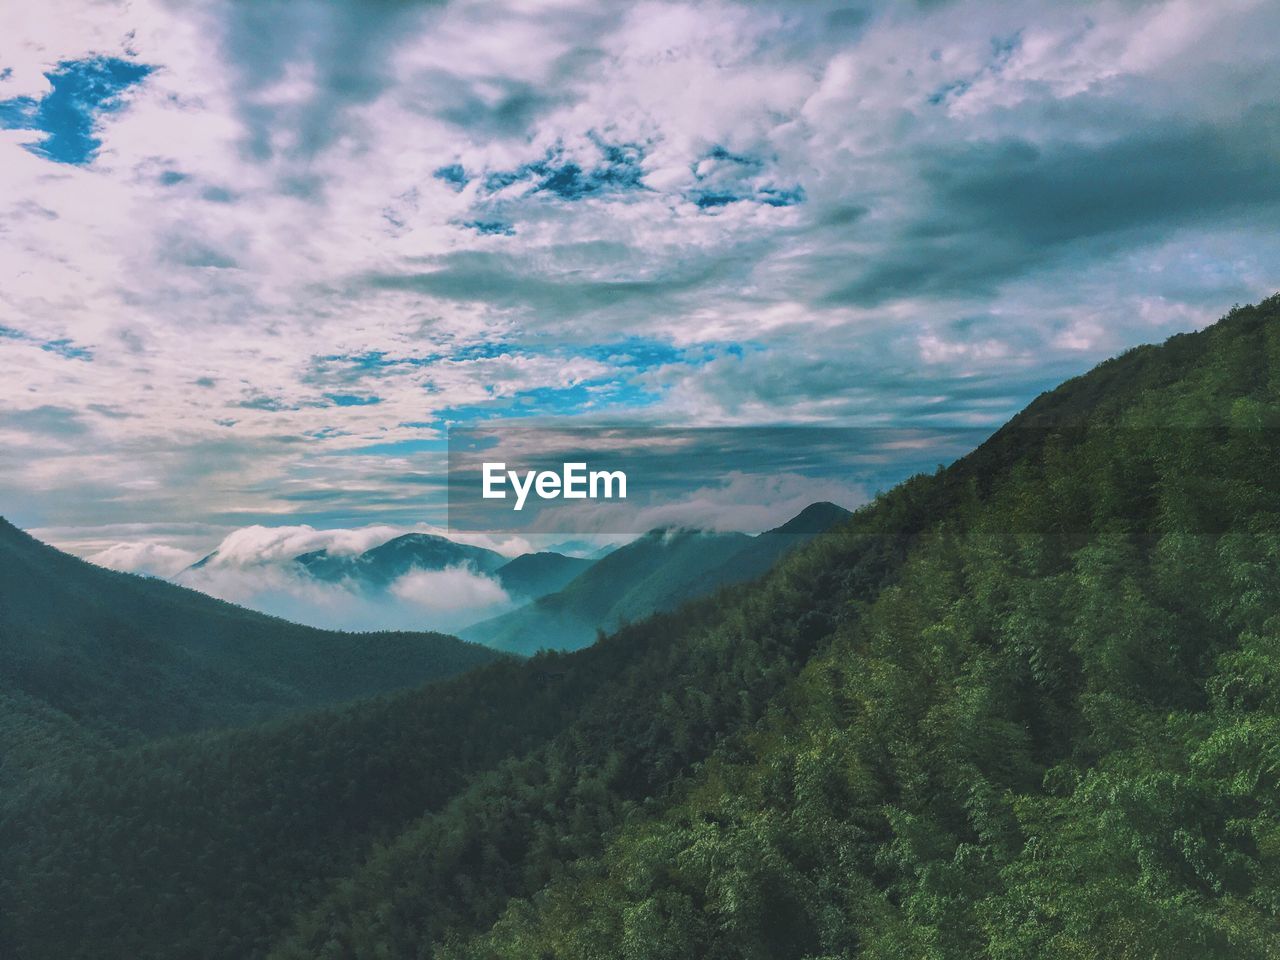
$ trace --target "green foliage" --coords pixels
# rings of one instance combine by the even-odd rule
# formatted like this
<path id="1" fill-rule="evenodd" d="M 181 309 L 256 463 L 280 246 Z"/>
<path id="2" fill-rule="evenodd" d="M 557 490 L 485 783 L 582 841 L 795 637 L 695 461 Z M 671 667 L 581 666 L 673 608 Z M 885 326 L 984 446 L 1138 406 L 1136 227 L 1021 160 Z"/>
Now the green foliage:
<path id="1" fill-rule="evenodd" d="M 6 955 L 36 958 L 192 957 L 693 960 L 875 958 L 1275 958 L 1280 940 L 1280 501 L 1273 428 L 1280 415 L 1280 297 L 1200 333 L 1129 353 L 1041 398 L 975 453 L 935 476 L 915 478 L 778 565 L 763 581 L 630 627 L 581 652 L 497 665 L 425 690 L 245 731 L 105 755 L 13 801 L 0 822 Z"/>
<path id="2" fill-rule="evenodd" d="M 458 674 L 496 658 L 492 651 L 437 633 L 345 633 L 309 628 L 250 611 L 159 580 L 104 570 L 43 545 L 0 519 L 0 744 L 12 744 L 0 754 L 0 780 L 44 764 L 27 735 L 14 732 L 40 718 L 43 739 L 61 730 L 63 745 L 84 741 L 124 744 L 191 731 L 249 724 L 291 712 L 361 698 Z"/>
<path id="3" fill-rule="evenodd" d="M 1129 360 L 1136 381 L 1102 393 L 1079 381 L 1038 406 L 1071 410 L 1068 428 L 1036 433 L 1008 429 L 968 463 L 1004 463 L 1004 476 L 978 472 L 979 495 L 956 496 L 954 508 L 915 543 L 893 586 L 881 591 L 775 701 L 743 756 L 723 751 L 686 781 L 661 814 L 626 826 L 603 851 L 526 901 L 513 904 L 488 934 L 447 948 L 452 957 L 1082 957 L 1269 957 L 1280 942 L 1279 770 L 1278 619 L 1273 421 L 1280 405 L 1266 362 L 1274 354 L 1276 300 L 1202 335 L 1192 370 L 1180 345 L 1166 359 L 1143 350 Z M 965 464 L 936 481 L 959 489 Z M 1081 391 L 1093 397 L 1092 411 L 1070 402 Z"/>

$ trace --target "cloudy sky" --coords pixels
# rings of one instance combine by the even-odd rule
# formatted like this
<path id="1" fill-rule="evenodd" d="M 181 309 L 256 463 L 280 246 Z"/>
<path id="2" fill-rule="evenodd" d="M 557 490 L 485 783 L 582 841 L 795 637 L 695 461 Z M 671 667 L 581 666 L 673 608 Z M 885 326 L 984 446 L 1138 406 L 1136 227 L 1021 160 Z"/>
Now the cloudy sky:
<path id="1" fill-rule="evenodd" d="M 242 526 L 340 528 L 440 522 L 439 462 L 446 424 L 546 416 L 666 423 L 994 427 L 1042 390 L 1129 346 L 1197 327 L 1280 286 L 1280 57 L 1280 4 L 1245 0 L 1095 3 L 634 3 L 110 2 L 5 3 L 0 31 L 0 514 L 82 554 L 113 549 L 172 568 Z"/>

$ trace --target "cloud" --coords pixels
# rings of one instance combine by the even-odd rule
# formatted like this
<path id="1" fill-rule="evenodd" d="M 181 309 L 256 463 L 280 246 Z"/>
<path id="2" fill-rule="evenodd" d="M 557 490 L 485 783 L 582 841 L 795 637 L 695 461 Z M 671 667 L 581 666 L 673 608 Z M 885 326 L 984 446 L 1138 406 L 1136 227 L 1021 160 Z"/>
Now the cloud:
<path id="1" fill-rule="evenodd" d="M 230 532 L 199 564 L 173 572 L 172 579 L 179 584 L 260 611 L 319 627 L 357 630 L 390 629 L 455 631 L 512 607 L 513 603 L 495 579 L 461 566 L 439 571 L 410 570 L 381 590 L 346 578 L 333 583 L 316 579 L 293 561 L 297 556 L 322 549 L 335 556 L 354 556 L 407 532 L 439 532 L 378 525 L 354 529 L 316 529 L 306 525 L 275 527 L 255 525 Z M 123 562 L 127 558 L 193 556 L 190 552 L 171 550 L 161 544 L 120 544 L 88 558 L 96 563 L 105 560 Z M 461 536 L 454 539 L 514 554 L 528 551 L 528 540 L 514 537 Z"/>
<path id="2" fill-rule="evenodd" d="M 322 550 L 336 556 L 354 556 L 406 533 L 445 534 L 442 529 L 425 525 L 406 527 L 378 525 L 349 529 L 336 528 L 317 529 L 307 525 L 271 526 L 257 524 L 227 533 L 209 554 L 205 569 L 229 568 L 246 569 L 264 565 L 288 563 L 301 554 Z M 494 538 L 483 536 L 450 535 L 451 539 L 513 556 L 528 549 L 528 542 L 517 537 Z"/>
<path id="3" fill-rule="evenodd" d="M 479 575 L 465 568 L 456 567 L 438 571 L 413 571 L 402 576 L 391 585 L 389 592 L 397 599 L 432 612 L 455 615 L 461 611 L 474 622 L 488 614 L 479 611 L 492 610 L 495 614 L 501 608 L 510 608 L 512 602 L 501 586 L 493 579 Z"/>
<path id="4" fill-rule="evenodd" d="M 80 437 L 88 433 L 89 429 L 80 413 L 72 408 L 50 405 L 43 405 L 24 409 L 13 410 L 0 414 L 0 429 L 6 428 L 30 435 L 55 439 L 68 439 Z"/>
<path id="5" fill-rule="evenodd" d="M 104 524 L 193 521 L 223 530 L 258 525 L 354 528 L 442 523 L 442 454 L 447 423 L 538 414 L 675 423 L 957 424 L 992 427 L 1048 386 L 1127 346 L 1209 323 L 1229 305 L 1273 293 L 1280 261 L 1275 95 L 1280 69 L 1271 47 L 1280 12 L 1266 2 L 930 3 L 585 3 L 360 4 L 351 0 L 281 4 L 52 3 L 0 12 L 0 155 L 7 181 L 0 207 L 0 432 L 0 504 L 21 524 L 65 529 L 68 543 L 91 539 Z"/>
<path id="6" fill-rule="evenodd" d="M 117 543 L 86 558 L 91 562 L 103 567 L 124 572 L 135 573 L 164 578 L 172 577 L 188 567 L 200 557 L 197 553 L 157 543 L 141 542 L 123 542 Z"/>
<path id="7" fill-rule="evenodd" d="M 1101 144 L 1058 142 L 1040 144 L 1016 138 L 932 151 L 918 163 L 928 210 L 907 226 L 901 248 L 827 295 L 827 302 L 871 307 L 909 295 L 995 295 L 1003 281 L 1025 274 L 1030 266 L 1069 258 L 1075 268 L 1195 225 L 1237 221 L 1247 230 L 1263 212 L 1280 205 L 1280 174 L 1274 161 L 1280 109 L 1258 108 L 1232 123 L 1180 122 L 1150 123 Z"/>
<path id="8" fill-rule="evenodd" d="M 352 630 L 432 630 L 450 633 L 511 608 L 513 604 L 496 581 L 466 569 L 433 572 L 413 571 L 393 582 L 386 593 L 369 594 L 348 581 L 332 583 L 318 581 L 284 563 L 262 563 L 249 566 L 217 565 L 184 572 L 176 580 L 182 585 L 263 612 L 320 628 Z"/>
<path id="9" fill-rule="evenodd" d="M 326 550 L 336 555 L 356 555 L 399 534 L 397 528 L 382 526 L 367 527 L 357 530 L 317 530 L 307 525 L 270 527 L 259 524 L 233 531 L 224 538 L 210 555 L 209 568 L 230 567 L 239 568 L 288 561 L 301 554 L 319 550 Z"/>

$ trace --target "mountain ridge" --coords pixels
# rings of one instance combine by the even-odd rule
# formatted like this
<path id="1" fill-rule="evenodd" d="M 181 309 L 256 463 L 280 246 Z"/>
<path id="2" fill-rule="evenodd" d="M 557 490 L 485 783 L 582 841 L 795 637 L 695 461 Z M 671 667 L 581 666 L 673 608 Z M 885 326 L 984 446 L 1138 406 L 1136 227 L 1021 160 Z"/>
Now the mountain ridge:
<path id="1" fill-rule="evenodd" d="M 687 601 L 713 592 L 720 587 L 761 577 L 782 555 L 850 516 L 848 511 L 832 503 L 813 503 L 783 525 L 755 536 L 676 526 L 656 528 L 602 557 L 556 592 L 542 596 L 530 604 L 460 630 L 461 637 L 526 655 L 542 648 L 570 650 L 590 644 L 599 634 L 656 613 L 671 611 Z"/>

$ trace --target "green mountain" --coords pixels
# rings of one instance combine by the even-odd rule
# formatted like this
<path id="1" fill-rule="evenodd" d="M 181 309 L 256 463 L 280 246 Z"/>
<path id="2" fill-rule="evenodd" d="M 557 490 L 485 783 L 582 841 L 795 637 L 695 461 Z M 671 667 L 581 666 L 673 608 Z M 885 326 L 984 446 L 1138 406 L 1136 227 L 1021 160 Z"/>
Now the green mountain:
<path id="1" fill-rule="evenodd" d="M 1234 311 L 1212 329 L 1132 351 L 1043 396 L 972 454 L 935 475 L 914 478 L 781 560 L 764 578 L 633 625 L 582 651 L 497 663 L 432 687 L 229 733 L 206 734 L 94 756 L 0 800 L 0 955 L 27 960 L 93 958 L 425 958 L 750 958 L 1274 958 L 1280 937 L 1280 582 L 1280 297 Z"/>
<path id="2" fill-rule="evenodd" d="M 768 571 L 782 555 L 849 516 L 849 512 L 831 503 L 813 504 L 783 526 L 754 537 L 736 533 L 721 533 L 684 529 L 659 529 L 648 533 L 606 555 L 560 590 L 530 604 L 460 631 L 463 637 L 500 649 L 528 654 L 541 649 L 573 650 L 591 644 L 599 634 L 657 613 L 670 611 L 692 599 L 707 595 L 726 585 L 752 580 Z"/>
<path id="3" fill-rule="evenodd" d="M 381 633 L 351 634 L 312 629 L 256 613 L 162 581 L 106 570 L 54 550 L 0 519 L 0 769 L 2 779 L 67 746 L 121 744 L 197 730 L 258 722 L 284 713 L 364 697 L 453 675 L 494 659 L 492 652 L 440 634 Z"/>
<path id="4" fill-rule="evenodd" d="M 548 551 L 521 555 L 512 559 L 489 549 L 458 543 L 438 535 L 408 534 L 397 537 L 357 555 L 334 555 L 323 549 L 302 554 L 293 559 L 308 575 L 326 582 L 349 581 L 369 591 L 383 591 L 401 577 L 415 570 L 436 571 L 465 566 L 477 573 L 491 576 L 516 599 L 534 599 L 559 590 L 595 562 Z"/>
<path id="5" fill-rule="evenodd" d="M 510 596 L 534 599 L 560 590 L 595 563 L 592 559 L 573 557 L 550 551 L 520 555 L 501 566 L 495 572 L 496 578 Z"/>
<path id="6" fill-rule="evenodd" d="M 502 650 L 529 654 L 541 649 L 578 649 L 594 642 L 601 630 L 610 631 L 625 623 L 678 605 L 679 600 L 668 599 L 673 591 L 684 590 L 689 581 L 708 569 L 716 567 L 743 548 L 749 539 L 745 534 L 674 530 L 653 530 L 604 557 L 556 593 L 539 598 L 536 602 L 459 631 L 464 638 Z"/>
<path id="7" fill-rule="evenodd" d="M 716 565 L 712 565 L 674 586 L 661 601 L 660 609 L 674 609 L 679 603 L 708 594 L 723 586 L 750 581 L 763 575 L 771 569 L 786 555 L 820 534 L 827 532 L 851 517 L 851 512 L 831 502 L 816 502 L 808 506 L 786 523 L 751 538 L 741 549 Z"/>

